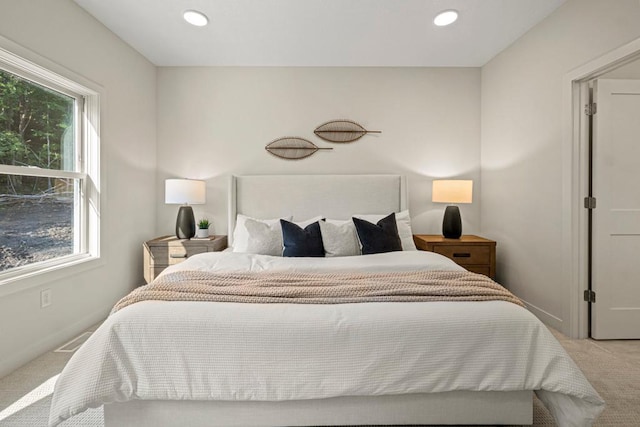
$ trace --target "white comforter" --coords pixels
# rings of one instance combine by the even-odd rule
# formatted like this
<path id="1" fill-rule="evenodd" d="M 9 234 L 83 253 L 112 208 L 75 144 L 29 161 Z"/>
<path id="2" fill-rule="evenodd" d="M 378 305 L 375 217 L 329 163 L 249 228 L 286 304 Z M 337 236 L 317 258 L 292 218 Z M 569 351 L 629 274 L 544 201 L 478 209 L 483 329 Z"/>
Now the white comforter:
<path id="1" fill-rule="evenodd" d="M 297 400 L 335 397 L 473 390 L 491 391 L 534 390 L 562 426 L 589 426 L 603 408 L 603 402 L 546 327 L 525 309 L 508 302 L 365 303 L 325 305 L 213 303 L 152 301 L 134 304 L 110 316 L 71 359 L 57 381 L 51 407 L 50 426 L 92 407 L 135 399 L 160 400 Z M 338 258 L 308 259 L 285 258 L 224 252 L 197 255 L 173 267 L 173 271 L 191 269 L 237 271 L 286 270 L 303 271 L 405 271 L 421 269 L 449 270 L 461 268 L 438 254 L 420 251 Z"/>

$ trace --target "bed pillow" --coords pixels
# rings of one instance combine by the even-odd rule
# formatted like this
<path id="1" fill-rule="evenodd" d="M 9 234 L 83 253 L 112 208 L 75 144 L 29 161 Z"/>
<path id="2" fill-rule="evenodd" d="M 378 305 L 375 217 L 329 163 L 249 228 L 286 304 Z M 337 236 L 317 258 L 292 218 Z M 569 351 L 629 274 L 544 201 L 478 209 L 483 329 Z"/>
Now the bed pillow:
<path id="1" fill-rule="evenodd" d="M 398 229 L 395 214 L 393 213 L 374 224 L 366 220 L 354 217 L 352 218 L 362 247 L 362 255 L 398 251 L 402 251 L 402 246 L 400 238 L 398 234 Z"/>
<path id="2" fill-rule="evenodd" d="M 280 222 L 282 230 L 283 246 L 282 256 L 287 257 L 324 257 L 325 253 L 319 223 L 324 221 L 317 221 L 310 224 L 303 228 L 295 223 L 280 219 Z"/>
<path id="3" fill-rule="evenodd" d="M 233 252 L 251 253 L 260 254 L 281 256 L 282 252 L 282 233 L 280 223 L 280 218 L 262 220 L 238 214 L 233 235 Z M 251 232 L 247 226 L 247 221 L 250 221 Z M 291 220 L 291 216 L 282 218 L 282 219 Z"/>
<path id="4" fill-rule="evenodd" d="M 361 254 L 360 246 L 355 226 L 352 220 L 342 221 L 328 219 L 319 223 L 326 257 L 353 256 Z"/>
<path id="5" fill-rule="evenodd" d="M 395 214 L 397 224 L 398 232 L 402 245 L 402 250 L 407 251 L 417 251 L 413 238 L 413 233 L 411 227 L 410 215 L 408 209 Z M 370 215 L 354 215 L 354 217 L 366 220 L 373 223 L 375 223 L 387 215 L 382 214 L 374 214 Z"/>
<path id="6" fill-rule="evenodd" d="M 277 256 L 282 256 L 282 249 L 283 245 L 282 236 L 282 232 L 280 223 L 269 223 L 248 218 L 245 223 L 246 228 L 248 232 L 249 237 L 247 246 L 244 252 L 254 254 Z"/>

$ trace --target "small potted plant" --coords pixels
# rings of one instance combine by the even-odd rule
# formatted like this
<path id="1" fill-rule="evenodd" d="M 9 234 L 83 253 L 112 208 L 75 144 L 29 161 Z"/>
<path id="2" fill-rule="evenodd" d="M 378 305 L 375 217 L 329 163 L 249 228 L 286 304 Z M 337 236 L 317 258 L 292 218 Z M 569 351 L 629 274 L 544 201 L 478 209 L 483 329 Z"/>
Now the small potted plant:
<path id="1" fill-rule="evenodd" d="M 208 219 L 201 219 L 198 223 L 198 228 L 196 232 L 196 237 L 199 238 L 208 238 L 209 236 L 209 231 L 210 223 Z"/>

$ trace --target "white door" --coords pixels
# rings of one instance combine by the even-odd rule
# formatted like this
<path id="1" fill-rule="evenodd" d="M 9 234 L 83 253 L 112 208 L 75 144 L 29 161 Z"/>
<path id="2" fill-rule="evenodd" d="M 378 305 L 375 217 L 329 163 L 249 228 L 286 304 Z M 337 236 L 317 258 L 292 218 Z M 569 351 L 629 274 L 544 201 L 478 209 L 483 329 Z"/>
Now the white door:
<path id="1" fill-rule="evenodd" d="M 592 308 L 592 337 L 596 339 L 640 339 L 640 80 L 620 80 L 600 79 L 595 81 L 593 98 L 598 107 L 593 118 L 593 195 L 597 200 L 593 215 L 593 231 L 592 288 L 597 296 Z"/>

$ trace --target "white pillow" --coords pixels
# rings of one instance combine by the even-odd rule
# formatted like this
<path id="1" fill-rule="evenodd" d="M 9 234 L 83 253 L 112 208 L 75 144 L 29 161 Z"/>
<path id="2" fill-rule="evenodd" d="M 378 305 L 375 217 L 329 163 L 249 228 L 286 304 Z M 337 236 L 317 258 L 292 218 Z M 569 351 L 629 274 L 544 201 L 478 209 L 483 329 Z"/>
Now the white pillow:
<path id="1" fill-rule="evenodd" d="M 355 227 L 352 220 L 341 221 L 326 219 L 328 220 L 319 222 L 326 257 L 353 256 L 361 254 L 360 246 Z"/>
<path id="2" fill-rule="evenodd" d="M 233 252 L 238 252 L 277 256 L 282 256 L 283 246 L 282 230 L 280 220 L 280 218 L 264 220 L 255 219 L 238 213 L 234 233 Z M 302 222 L 296 222 L 294 223 L 303 228 L 312 223 L 321 220 L 323 216 L 318 216 Z M 281 218 L 291 222 L 292 216 Z"/>
<path id="3" fill-rule="evenodd" d="M 233 252 L 252 253 L 260 253 L 261 248 L 268 248 L 267 250 L 273 253 L 275 247 L 279 245 L 280 251 L 276 255 L 282 255 L 282 233 L 280 223 L 280 218 L 263 220 L 252 218 L 238 213 L 233 236 Z M 252 225 L 252 233 L 250 233 L 246 224 L 248 220 L 262 224 L 266 227 L 261 227 L 255 224 Z M 290 221 L 293 217 L 290 216 L 281 218 Z"/>
<path id="4" fill-rule="evenodd" d="M 417 250 L 413 239 L 413 235 L 411 227 L 410 217 L 408 209 L 395 214 L 399 237 L 400 237 L 403 251 L 413 251 Z M 383 218 L 390 214 L 368 214 L 366 215 L 354 215 L 354 217 L 360 218 L 375 224 L 376 223 Z"/>
<path id="5" fill-rule="evenodd" d="M 249 235 L 249 242 L 246 253 L 276 256 L 282 256 L 283 250 L 283 241 L 281 223 L 273 224 L 269 224 L 264 222 L 251 219 L 247 219 L 245 224 Z"/>

